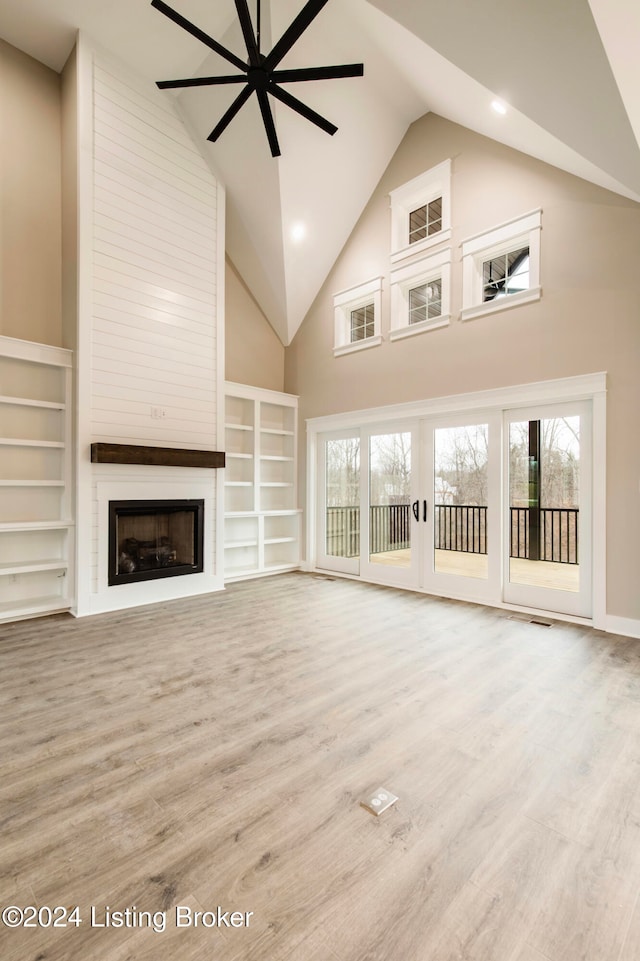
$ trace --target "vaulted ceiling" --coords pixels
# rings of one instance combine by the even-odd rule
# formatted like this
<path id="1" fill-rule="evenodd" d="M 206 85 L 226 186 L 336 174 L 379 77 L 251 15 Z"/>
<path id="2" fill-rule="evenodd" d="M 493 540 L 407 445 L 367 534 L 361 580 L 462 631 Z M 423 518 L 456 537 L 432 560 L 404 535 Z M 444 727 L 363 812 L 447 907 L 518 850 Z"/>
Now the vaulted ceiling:
<path id="1" fill-rule="evenodd" d="M 187 125 L 227 190 L 227 252 L 284 344 L 289 344 L 409 125 L 428 110 L 640 202 L 640 4 L 635 0 L 434 0 L 330 0 L 280 65 L 285 68 L 364 61 L 365 77 L 298 84 L 288 89 L 340 128 L 332 138 L 278 102 L 272 106 L 283 156 L 272 158 L 254 96 L 214 145 L 205 139 L 239 91 L 239 87 L 203 87 L 162 94 L 174 98 Z M 132 69 L 153 80 L 232 73 L 229 63 L 153 9 L 148 0 L 0 0 L 0 37 L 58 71 L 63 68 L 79 29 Z M 169 0 L 172 7 L 246 61 L 246 53 L 233 0 Z M 304 5 L 304 0 L 262 0 L 262 47 L 269 50 Z M 500 116 L 490 106 L 496 98 L 508 107 Z M 249 10 L 255 15 L 257 0 L 249 0 Z"/>

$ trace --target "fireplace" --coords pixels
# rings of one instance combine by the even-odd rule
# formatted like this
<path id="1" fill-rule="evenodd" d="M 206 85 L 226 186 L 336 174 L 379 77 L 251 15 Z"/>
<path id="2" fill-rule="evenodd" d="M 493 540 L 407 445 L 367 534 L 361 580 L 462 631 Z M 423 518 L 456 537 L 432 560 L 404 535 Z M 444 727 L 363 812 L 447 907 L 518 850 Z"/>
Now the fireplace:
<path id="1" fill-rule="evenodd" d="M 125 501 L 109 501 L 109 551 L 108 584 L 111 586 L 203 572 L 204 500 L 129 500 Z"/>

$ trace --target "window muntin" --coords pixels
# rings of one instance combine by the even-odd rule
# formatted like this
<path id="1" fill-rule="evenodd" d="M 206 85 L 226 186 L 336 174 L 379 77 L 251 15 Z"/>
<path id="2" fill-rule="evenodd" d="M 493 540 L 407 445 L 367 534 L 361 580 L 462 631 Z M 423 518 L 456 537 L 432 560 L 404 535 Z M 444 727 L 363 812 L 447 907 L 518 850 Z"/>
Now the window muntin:
<path id="1" fill-rule="evenodd" d="M 373 337 L 375 333 L 375 309 L 373 302 L 350 311 L 350 342 L 353 343 Z"/>
<path id="2" fill-rule="evenodd" d="M 527 245 L 492 258 L 483 262 L 483 302 L 487 302 L 529 289 L 529 246 Z"/>
<path id="3" fill-rule="evenodd" d="M 442 312 L 442 279 L 439 277 L 416 287 L 410 288 L 408 293 L 409 307 L 409 324 L 420 323 L 441 316 Z"/>
<path id="4" fill-rule="evenodd" d="M 408 241 L 410 245 L 425 239 L 442 230 L 442 197 L 440 196 L 432 201 L 414 209 L 409 214 L 409 232 Z"/>

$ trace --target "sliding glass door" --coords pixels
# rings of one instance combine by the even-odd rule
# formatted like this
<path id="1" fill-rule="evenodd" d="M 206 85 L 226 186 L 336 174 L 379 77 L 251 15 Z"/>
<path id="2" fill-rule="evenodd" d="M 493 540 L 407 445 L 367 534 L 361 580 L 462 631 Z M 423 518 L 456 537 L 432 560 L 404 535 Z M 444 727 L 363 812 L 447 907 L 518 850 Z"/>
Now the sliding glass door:
<path id="1" fill-rule="evenodd" d="M 414 531 L 415 519 L 410 505 L 415 498 L 416 477 L 413 466 L 417 434 L 417 425 L 405 428 L 377 430 L 373 429 L 320 435 L 318 445 L 317 566 L 321 569 L 356 575 L 360 574 L 370 580 L 402 586 L 418 586 L 418 549 Z"/>
<path id="2" fill-rule="evenodd" d="M 426 479 L 424 489 L 428 499 L 427 511 L 429 519 L 424 531 L 425 549 L 424 586 L 430 591 L 488 601 L 494 599 L 499 591 L 500 561 L 500 418 L 497 414 L 487 413 L 476 418 L 467 417 L 440 421 L 425 421 L 423 426 Z"/>
<path id="3" fill-rule="evenodd" d="M 416 456 L 419 452 L 417 425 L 403 426 L 396 429 L 370 429 L 364 432 L 363 441 L 367 469 L 363 470 L 361 495 L 364 512 L 361 571 L 368 579 L 394 585 L 418 587 L 419 581 L 419 540 L 414 507 L 418 493 L 418 474 L 416 468 Z"/>
<path id="4" fill-rule="evenodd" d="M 408 421 L 319 436 L 318 463 L 317 567 L 362 577 L 376 582 L 413 588 L 457 598 L 517 606 L 586 617 L 591 616 L 591 404 L 585 402 L 532 408 L 482 411 L 447 417 L 417 417 Z"/>
<path id="5" fill-rule="evenodd" d="M 584 403 L 569 405 L 512 411 L 505 414 L 506 519 L 504 553 L 504 599 L 511 603 L 581 616 L 591 616 L 591 447 L 590 407 Z"/>
<path id="6" fill-rule="evenodd" d="M 335 434 L 320 436 L 318 451 L 318 506 L 316 530 L 318 539 L 317 548 L 317 566 L 323 569 L 356 575 L 360 573 L 360 500 L 361 494 L 360 437 L 358 432 L 342 432 Z"/>

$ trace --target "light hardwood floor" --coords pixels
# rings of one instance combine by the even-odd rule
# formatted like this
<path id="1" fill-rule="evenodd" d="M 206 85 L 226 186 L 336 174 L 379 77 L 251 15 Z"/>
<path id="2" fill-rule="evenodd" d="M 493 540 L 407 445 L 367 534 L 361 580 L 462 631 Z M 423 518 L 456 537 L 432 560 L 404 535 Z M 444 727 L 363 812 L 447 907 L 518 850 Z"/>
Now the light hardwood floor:
<path id="1" fill-rule="evenodd" d="M 561 623 L 546 627 L 509 619 L 504 612 L 346 580 L 293 574 L 232 585 L 225 593 L 77 621 L 66 615 L 0 626 L 1 769 L 1 905 L 78 906 L 85 922 L 77 929 L 0 930 L 0 958 L 5 961 L 637 961 L 640 953 L 640 642 Z M 175 906 L 253 912 L 248 929 L 175 928 Z M 167 929 L 90 927 L 90 905 L 117 910 L 166 911 Z M 377 819 L 358 805 L 365 791 L 383 785 L 399 795 L 399 803 Z"/>

